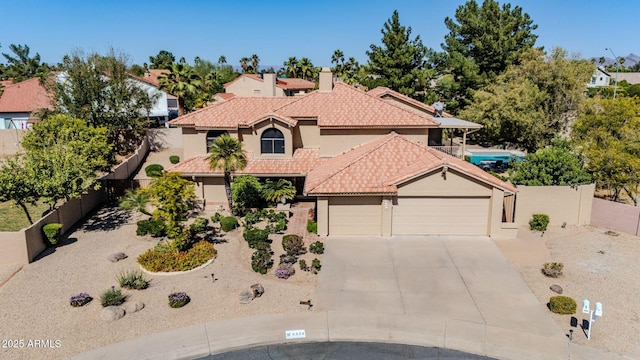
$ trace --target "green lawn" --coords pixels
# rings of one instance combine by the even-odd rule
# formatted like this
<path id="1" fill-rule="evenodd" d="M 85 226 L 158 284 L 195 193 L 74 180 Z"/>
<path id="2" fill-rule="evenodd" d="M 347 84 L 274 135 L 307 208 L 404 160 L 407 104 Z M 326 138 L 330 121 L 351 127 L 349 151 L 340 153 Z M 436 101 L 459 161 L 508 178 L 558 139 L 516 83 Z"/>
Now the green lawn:
<path id="1" fill-rule="evenodd" d="M 0 226 L 0 231 L 17 231 L 23 228 L 30 226 L 29 222 L 22 208 L 16 205 L 12 201 L 8 202 L 0 203 Z M 39 203 L 35 206 L 27 205 L 32 218 L 34 222 L 41 218 L 42 213 L 50 207 L 47 204 Z"/>

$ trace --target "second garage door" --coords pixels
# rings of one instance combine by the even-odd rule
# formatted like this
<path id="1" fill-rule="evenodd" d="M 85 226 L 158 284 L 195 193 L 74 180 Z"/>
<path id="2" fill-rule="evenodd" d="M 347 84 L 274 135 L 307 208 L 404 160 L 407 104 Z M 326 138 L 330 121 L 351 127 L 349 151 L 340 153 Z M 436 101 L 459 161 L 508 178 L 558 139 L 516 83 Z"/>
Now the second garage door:
<path id="1" fill-rule="evenodd" d="M 490 203 L 490 198 L 470 198 L 464 197 L 456 198 L 446 197 L 440 198 L 428 197 L 397 198 L 397 205 L 393 205 L 392 235 L 488 235 Z"/>

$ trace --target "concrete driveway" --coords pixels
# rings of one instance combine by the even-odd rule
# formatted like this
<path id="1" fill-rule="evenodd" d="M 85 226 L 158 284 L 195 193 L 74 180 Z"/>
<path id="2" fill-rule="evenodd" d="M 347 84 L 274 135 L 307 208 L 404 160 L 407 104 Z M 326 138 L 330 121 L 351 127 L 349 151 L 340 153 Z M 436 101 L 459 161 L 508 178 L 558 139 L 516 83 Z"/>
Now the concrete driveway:
<path id="1" fill-rule="evenodd" d="M 414 315 L 431 319 L 458 320 L 471 325 L 475 324 L 537 335 L 562 338 L 564 333 L 552 319 L 505 257 L 488 237 L 432 236 L 395 237 L 387 239 L 372 237 L 341 237 L 328 237 L 326 241 L 322 270 L 320 274 L 317 306 L 319 310 L 332 310 L 350 313 L 365 311 L 382 314 Z"/>

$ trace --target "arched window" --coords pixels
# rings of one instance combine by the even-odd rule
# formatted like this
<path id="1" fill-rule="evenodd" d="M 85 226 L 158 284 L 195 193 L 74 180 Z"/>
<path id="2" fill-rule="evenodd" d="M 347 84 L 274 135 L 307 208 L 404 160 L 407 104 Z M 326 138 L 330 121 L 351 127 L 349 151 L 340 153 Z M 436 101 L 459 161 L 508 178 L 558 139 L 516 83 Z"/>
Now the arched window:
<path id="1" fill-rule="evenodd" d="M 207 152 L 209 153 L 213 144 L 218 137 L 224 134 L 228 134 L 228 132 L 223 130 L 211 130 L 207 132 L 206 138 L 207 148 Z"/>
<path id="2" fill-rule="evenodd" d="M 284 136 L 282 132 L 275 128 L 269 128 L 262 133 L 261 140 L 261 153 L 266 154 L 285 154 L 285 143 Z"/>

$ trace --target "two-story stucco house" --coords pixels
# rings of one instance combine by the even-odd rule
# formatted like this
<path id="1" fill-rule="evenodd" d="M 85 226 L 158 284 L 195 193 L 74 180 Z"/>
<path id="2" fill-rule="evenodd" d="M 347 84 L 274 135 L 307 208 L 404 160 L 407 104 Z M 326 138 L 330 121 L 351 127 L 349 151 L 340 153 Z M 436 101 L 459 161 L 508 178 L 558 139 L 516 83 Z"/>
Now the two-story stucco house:
<path id="1" fill-rule="evenodd" d="M 225 89 L 225 93 L 243 97 L 250 97 L 291 96 L 304 94 L 315 88 L 315 82 L 297 78 L 278 78 L 274 73 L 266 73 L 264 74 L 243 74 L 231 81 L 223 85 Z"/>
<path id="2" fill-rule="evenodd" d="M 379 235 L 386 236 L 420 234 L 497 235 L 504 233 L 503 222 L 512 222 L 515 188 L 465 161 L 437 150 L 432 145 L 442 145 L 442 128 L 476 129 L 479 125 L 449 117 L 435 117 L 435 109 L 385 88 L 379 88 L 366 92 L 342 83 L 333 83 L 331 72 L 326 68 L 320 75 L 319 89 L 304 96 L 288 97 L 235 97 L 173 120 L 170 125 L 182 128 L 185 160 L 170 169 L 196 182 L 198 195 L 208 203 L 225 204 L 223 173 L 210 170 L 207 158 L 208 145 L 224 132 L 242 141 L 248 157 L 247 166 L 234 174 L 250 174 L 264 178 L 282 177 L 294 181 L 300 195 L 315 201 L 319 235 Z"/>

